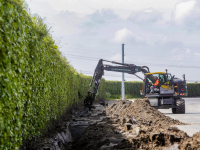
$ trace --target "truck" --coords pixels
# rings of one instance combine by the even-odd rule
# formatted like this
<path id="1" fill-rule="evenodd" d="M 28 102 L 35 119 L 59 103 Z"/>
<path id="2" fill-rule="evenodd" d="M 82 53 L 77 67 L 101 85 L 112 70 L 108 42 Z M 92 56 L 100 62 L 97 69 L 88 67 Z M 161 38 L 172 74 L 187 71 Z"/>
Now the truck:
<path id="1" fill-rule="evenodd" d="M 185 112 L 185 101 L 183 98 L 187 96 L 187 86 L 185 78 L 185 74 L 183 75 L 183 79 L 178 78 L 173 75 L 173 76 L 169 73 L 167 71 L 167 68 L 165 72 L 150 72 L 149 68 L 146 66 L 138 66 L 134 64 L 121 63 L 113 61 L 111 61 L 100 59 L 96 67 L 90 84 L 90 88 L 88 92 L 88 94 L 84 100 L 84 105 L 90 109 L 94 108 L 93 103 L 98 92 L 102 77 L 104 74 L 104 70 L 106 71 L 110 71 L 126 73 L 134 75 L 140 79 L 141 79 L 143 83 L 142 85 L 142 89 L 138 92 L 145 97 L 147 97 L 151 106 L 157 109 L 167 109 L 172 108 L 172 113 L 175 114 L 184 114 Z M 144 74 L 144 78 L 140 77 L 135 73 L 141 72 Z M 113 64 L 117 64 L 115 66 L 111 65 L 104 64 L 103 62 L 108 62 Z M 155 85 L 155 82 L 157 82 L 157 85 Z"/>

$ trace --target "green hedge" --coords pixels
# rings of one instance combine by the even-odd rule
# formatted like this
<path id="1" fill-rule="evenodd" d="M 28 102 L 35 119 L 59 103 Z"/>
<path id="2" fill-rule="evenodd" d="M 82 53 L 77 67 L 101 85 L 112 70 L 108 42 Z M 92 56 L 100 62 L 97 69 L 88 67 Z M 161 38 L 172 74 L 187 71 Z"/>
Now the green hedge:
<path id="1" fill-rule="evenodd" d="M 193 97 L 194 96 L 200 96 L 200 83 L 187 83 L 188 95 L 189 96 Z"/>
<path id="2" fill-rule="evenodd" d="M 124 82 L 125 84 L 125 98 L 136 98 L 143 97 L 140 94 L 140 90 L 142 90 L 142 82 L 136 81 L 129 81 L 131 82 L 126 81 Z M 117 99 L 121 98 L 121 81 L 106 81 L 106 93 L 110 93 L 108 94 L 107 95 L 111 94 L 110 95 L 110 99 Z M 108 96 L 107 98 L 109 98 Z"/>
<path id="3" fill-rule="evenodd" d="M 47 127 L 48 121 L 56 119 L 68 108 L 75 103 L 80 103 L 84 98 L 86 96 L 91 78 L 77 73 L 69 64 L 59 51 L 54 41 L 49 33 L 49 30 L 40 17 L 31 17 L 27 12 L 20 0 L 0 0 L 0 11 L 1 9 L 0 18 L 0 150 L 15 149 L 19 149 L 19 147 L 22 143 L 22 139 L 30 139 L 40 135 Z M 104 92 L 103 89 L 97 98 L 104 99 Z M 105 81 L 103 78 L 101 85 L 101 90 L 105 85 Z"/>
<path id="4" fill-rule="evenodd" d="M 121 81 L 106 81 L 106 98 L 111 99 L 120 99 L 121 97 Z M 140 92 L 140 91 L 142 88 L 142 82 L 130 82 L 126 81 L 125 84 L 125 98 L 136 98 L 141 97 Z M 188 91 L 188 96 L 200 96 L 200 84 L 198 83 L 187 83 Z"/>

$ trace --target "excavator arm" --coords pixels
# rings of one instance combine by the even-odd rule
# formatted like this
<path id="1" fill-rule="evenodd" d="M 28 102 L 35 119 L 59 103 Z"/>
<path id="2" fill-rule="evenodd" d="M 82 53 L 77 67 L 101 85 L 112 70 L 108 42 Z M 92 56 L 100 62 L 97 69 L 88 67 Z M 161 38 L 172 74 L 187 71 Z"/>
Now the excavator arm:
<path id="1" fill-rule="evenodd" d="M 88 92 L 88 94 L 85 100 L 84 99 L 84 104 L 87 108 L 88 106 L 90 110 L 91 110 L 93 102 L 94 101 L 96 96 L 98 95 L 98 91 L 102 77 L 104 74 L 104 70 L 109 71 L 120 72 L 125 73 L 132 74 L 136 76 L 142 80 L 144 79 L 140 77 L 135 74 L 135 73 L 140 72 L 144 73 L 142 74 L 148 73 L 150 72 L 148 67 L 146 66 L 137 66 L 133 64 L 128 64 L 122 63 L 111 61 L 100 59 L 95 69 L 93 77 L 90 84 L 90 88 Z M 113 63 L 113 64 L 117 64 L 118 66 L 105 65 L 104 66 L 103 61 Z M 91 88 L 93 87 L 93 89 L 91 92 Z"/>

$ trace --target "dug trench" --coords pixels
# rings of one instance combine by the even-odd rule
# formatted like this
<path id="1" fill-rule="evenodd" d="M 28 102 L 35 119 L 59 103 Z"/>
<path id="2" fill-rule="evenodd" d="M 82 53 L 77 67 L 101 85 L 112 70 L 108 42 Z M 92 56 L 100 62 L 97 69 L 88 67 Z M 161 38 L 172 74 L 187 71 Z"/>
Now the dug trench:
<path id="1" fill-rule="evenodd" d="M 78 110 L 74 110 L 68 118 L 60 125 L 58 129 L 48 136 L 46 137 L 42 137 L 31 143 L 31 146 L 28 146 L 27 149 L 36 150 L 34 149 L 45 150 L 98 150 L 96 149 L 108 150 L 127 149 L 125 150 L 144 149 L 152 150 L 159 149 L 163 150 L 172 149 L 174 150 L 179 149 L 183 150 L 187 149 L 189 150 L 191 149 L 200 150 L 200 132 L 196 133 L 193 137 L 189 137 L 186 133 L 180 130 L 172 125 L 187 125 L 179 121 L 166 116 L 156 109 L 151 107 L 147 99 L 139 99 L 134 101 L 126 100 L 119 100 L 114 103 L 109 101 L 110 105 L 106 109 L 103 105 L 95 104 L 96 108 L 91 112 L 84 108 Z"/>

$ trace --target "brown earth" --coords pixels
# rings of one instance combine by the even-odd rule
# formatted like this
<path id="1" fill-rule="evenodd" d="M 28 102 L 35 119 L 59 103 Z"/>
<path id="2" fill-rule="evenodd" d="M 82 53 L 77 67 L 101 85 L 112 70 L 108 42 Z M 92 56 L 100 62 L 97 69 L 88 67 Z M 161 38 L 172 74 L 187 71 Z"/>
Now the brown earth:
<path id="1" fill-rule="evenodd" d="M 187 125 L 179 121 L 166 116 L 156 109 L 150 106 L 148 99 L 138 99 L 133 102 L 128 100 L 119 100 L 114 103 L 110 105 L 105 109 L 102 105 L 96 104 L 97 108 L 92 113 L 87 111 L 87 109 L 83 111 L 81 109 L 77 110 L 73 110 L 71 114 L 59 125 L 55 131 L 51 131 L 47 136 L 42 137 L 38 139 L 34 142 L 33 141 L 25 148 L 32 150 L 93 150 L 116 150 L 120 149 L 131 150 L 137 150 L 141 149 L 148 150 L 166 150 L 170 149 L 177 150 L 175 149 L 188 150 L 200 150 L 200 132 L 195 134 L 193 137 L 189 137 L 186 133 L 180 130 L 172 125 Z"/>
<path id="2" fill-rule="evenodd" d="M 78 140 L 74 141 L 72 145 L 72 149 L 79 149 L 83 150 L 90 149 L 153 149 L 162 149 L 166 148 L 175 143 L 186 143 L 189 141 L 184 141 L 184 139 L 190 139 L 188 135 L 184 132 L 180 130 L 176 127 L 169 127 L 175 125 L 185 125 L 185 123 L 173 119 L 163 114 L 156 109 L 152 108 L 149 104 L 147 99 L 144 100 L 140 99 L 133 102 L 126 100 L 119 100 L 110 106 L 105 109 L 104 115 L 109 116 L 96 124 L 89 126 L 89 127 Z M 197 141 L 198 138 L 194 139 Z"/>
<path id="3" fill-rule="evenodd" d="M 178 147 L 182 150 L 186 150 L 184 149 L 189 150 L 200 150 L 200 132 L 196 133 L 192 136 L 194 137 L 190 137 L 185 139 L 180 142 L 180 146 Z"/>

